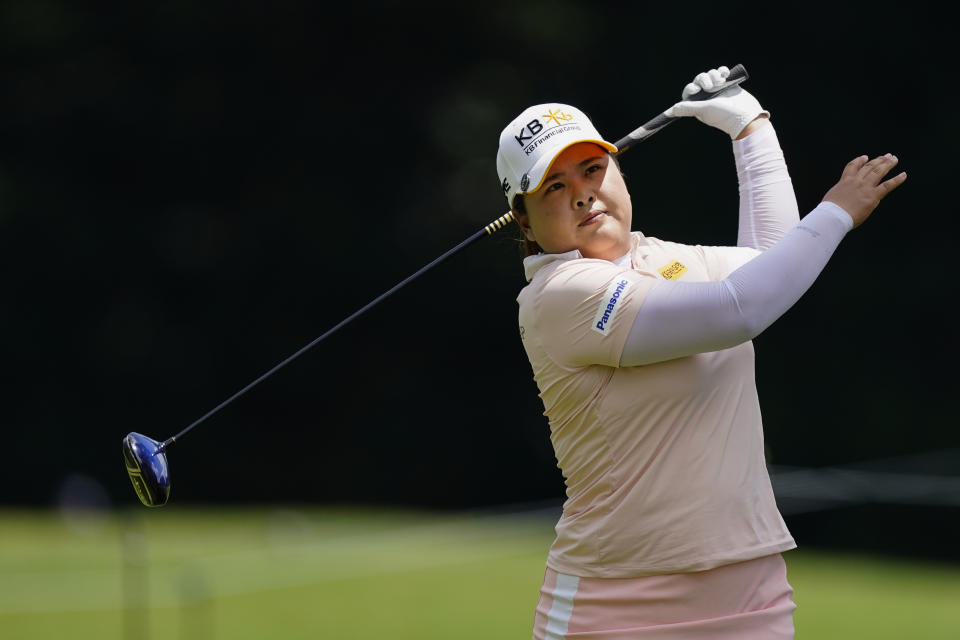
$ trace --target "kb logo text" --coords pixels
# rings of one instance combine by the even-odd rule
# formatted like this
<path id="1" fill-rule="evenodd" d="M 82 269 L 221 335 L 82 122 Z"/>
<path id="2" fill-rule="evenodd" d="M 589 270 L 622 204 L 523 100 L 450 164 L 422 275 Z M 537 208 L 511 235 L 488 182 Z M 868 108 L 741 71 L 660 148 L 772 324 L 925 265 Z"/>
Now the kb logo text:
<path id="1" fill-rule="evenodd" d="M 515 136 L 515 139 L 521 147 L 526 145 L 527 141 L 531 140 L 543 130 L 544 126 L 539 119 L 534 119 L 522 128 L 519 135 Z M 552 121 L 557 125 L 573 120 L 573 116 L 565 113 L 561 110 L 551 110 L 541 117 L 548 121 Z"/>

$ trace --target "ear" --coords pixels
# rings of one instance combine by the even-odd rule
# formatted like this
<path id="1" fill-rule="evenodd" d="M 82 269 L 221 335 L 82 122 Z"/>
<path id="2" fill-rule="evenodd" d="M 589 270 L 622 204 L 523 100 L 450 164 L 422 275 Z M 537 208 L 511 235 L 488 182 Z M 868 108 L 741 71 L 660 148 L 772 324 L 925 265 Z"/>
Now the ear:
<path id="1" fill-rule="evenodd" d="M 521 214 L 514 210 L 512 213 L 516 221 L 527 240 L 536 242 L 535 234 L 529 224 L 529 220 L 527 215 Z"/>

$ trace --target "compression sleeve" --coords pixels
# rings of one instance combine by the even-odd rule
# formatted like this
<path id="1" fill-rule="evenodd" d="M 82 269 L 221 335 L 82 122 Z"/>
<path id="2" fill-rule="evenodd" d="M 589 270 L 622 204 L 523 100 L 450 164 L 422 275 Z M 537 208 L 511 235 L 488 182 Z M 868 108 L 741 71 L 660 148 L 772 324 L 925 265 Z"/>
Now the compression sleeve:
<path id="1" fill-rule="evenodd" d="M 796 302 L 814 282 L 845 235 L 853 226 L 852 218 L 841 208 L 830 202 L 821 202 L 778 242 L 719 281 L 701 282 L 658 281 L 650 290 L 636 316 L 620 357 L 620 366 L 637 366 L 732 347 L 756 337 Z"/>
<path id="2" fill-rule="evenodd" d="M 742 139 L 732 141 L 739 186 L 739 217 L 737 246 L 763 250 L 769 248 L 799 222 L 799 211 L 792 183 L 778 138 L 771 122 Z"/>

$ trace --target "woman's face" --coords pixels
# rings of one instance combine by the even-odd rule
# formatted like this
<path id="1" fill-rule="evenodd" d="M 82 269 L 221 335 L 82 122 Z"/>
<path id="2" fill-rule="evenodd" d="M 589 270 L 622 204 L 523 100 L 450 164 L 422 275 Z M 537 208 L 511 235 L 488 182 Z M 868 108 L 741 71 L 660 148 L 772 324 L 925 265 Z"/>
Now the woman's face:
<path id="1" fill-rule="evenodd" d="M 606 151 L 596 144 L 584 142 L 570 146 L 556 157 L 538 191 L 525 195 L 526 214 L 516 217 L 527 238 L 537 242 L 546 253 L 561 253 L 577 249 L 584 257 L 611 260 L 621 257 L 629 251 L 632 216 L 632 205 L 629 194 L 620 172 Z"/>

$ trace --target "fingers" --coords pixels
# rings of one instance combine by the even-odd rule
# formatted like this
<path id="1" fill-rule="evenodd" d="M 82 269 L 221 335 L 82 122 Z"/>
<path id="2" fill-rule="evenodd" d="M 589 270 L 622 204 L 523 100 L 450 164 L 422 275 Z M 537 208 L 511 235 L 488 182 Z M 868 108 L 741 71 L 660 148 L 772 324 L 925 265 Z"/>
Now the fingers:
<path id="1" fill-rule="evenodd" d="M 845 167 L 842 173 L 843 177 L 856 177 L 871 182 L 875 185 L 899 162 L 898 158 L 890 153 L 870 159 L 865 155 L 859 156 L 850 161 Z"/>
<path id="2" fill-rule="evenodd" d="M 708 91 L 712 89 L 714 85 L 714 81 L 709 72 L 701 72 L 694 78 L 693 82 L 700 87 Z"/>
<path id="3" fill-rule="evenodd" d="M 711 91 L 725 82 L 725 80 L 729 75 L 729 70 L 725 65 L 720 67 L 703 72 L 695 76 L 694 80 L 686 85 L 682 92 L 682 100 L 685 100 L 694 95 L 702 90 Z"/>
<path id="4" fill-rule="evenodd" d="M 902 172 L 892 178 L 881 183 L 876 187 L 879 192 L 879 198 L 882 199 L 905 182 L 907 176 L 906 172 Z"/>
<path id="5" fill-rule="evenodd" d="M 847 178 L 858 175 L 860 168 L 868 161 L 868 157 L 865 155 L 861 155 L 848 162 L 845 166 L 842 172 L 842 177 Z"/>
<path id="6" fill-rule="evenodd" d="M 711 91 L 723 84 L 726 78 L 729 74 L 729 70 L 725 67 L 721 67 L 717 69 L 711 69 L 705 72 L 699 74 L 695 77 L 694 82 L 706 91 Z"/>
<path id="7" fill-rule="evenodd" d="M 869 161 L 862 166 L 860 170 L 862 176 L 876 184 L 898 163 L 898 158 L 892 154 L 888 153 L 882 156 L 879 156 Z"/>
<path id="8" fill-rule="evenodd" d="M 902 184 L 906 180 L 907 174 L 903 172 L 885 181 L 881 181 L 899 161 L 895 155 L 888 153 L 868 160 L 867 156 L 863 155 L 853 159 L 844 168 L 843 177 L 870 189 L 870 193 L 874 194 L 878 201 Z"/>
<path id="9" fill-rule="evenodd" d="M 701 87 L 694 82 L 692 82 L 687 84 L 684 88 L 682 92 L 681 99 L 685 101 L 691 96 L 696 94 L 701 91 Z"/>
<path id="10" fill-rule="evenodd" d="M 725 80 L 726 75 L 730 75 L 728 70 L 727 74 L 723 74 L 719 68 L 717 69 L 711 69 L 708 73 L 713 86 L 710 88 L 715 88 L 722 84 Z"/>
<path id="11" fill-rule="evenodd" d="M 823 200 L 836 204 L 849 214 L 856 228 L 867 219 L 886 196 L 905 182 L 907 174 L 902 172 L 884 181 L 884 177 L 899 161 L 893 154 L 885 154 L 872 159 L 864 155 L 856 157 L 845 166 L 842 177 L 826 194 Z"/>
<path id="12" fill-rule="evenodd" d="M 899 161 L 895 155 L 888 153 L 864 163 L 859 169 L 857 176 L 865 185 L 872 188 L 872 193 L 878 202 L 903 183 L 906 179 L 906 173 L 902 172 L 887 181 L 880 182 Z"/>

